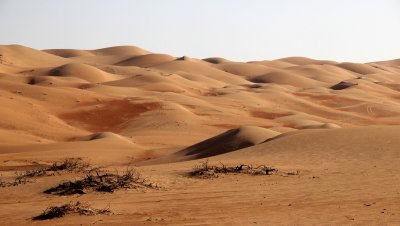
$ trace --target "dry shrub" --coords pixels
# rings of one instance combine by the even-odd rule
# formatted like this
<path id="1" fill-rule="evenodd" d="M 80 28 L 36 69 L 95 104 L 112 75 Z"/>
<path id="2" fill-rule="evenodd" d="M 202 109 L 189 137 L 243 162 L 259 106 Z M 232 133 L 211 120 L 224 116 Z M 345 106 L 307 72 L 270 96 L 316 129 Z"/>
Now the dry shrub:
<path id="1" fill-rule="evenodd" d="M 86 171 L 89 167 L 90 165 L 86 162 L 82 161 L 82 159 L 80 158 L 68 158 L 66 159 L 65 159 L 61 162 L 56 162 L 51 165 L 47 170 L 48 171 L 54 171 L 52 172 L 61 171 L 69 171 L 82 172 Z"/>
<path id="2" fill-rule="evenodd" d="M 33 174 L 33 170 L 28 170 L 30 171 L 20 172 L 16 171 L 15 174 L 16 175 L 13 181 L 10 181 L 4 180 L 0 178 L 0 187 L 6 187 L 17 186 L 23 184 L 25 184 L 30 182 L 32 181 L 28 178 L 31 176 L 26 176 L 26 174 L 31 175 L 29 174 Z M 36 170 L 34 173 L 36 174 Z"/>
<path id="3" fill-rule="evenodd" d="M 193 171 L 189 172 L 189 176 L 194 177 L 204 178 L 208 178 L 217 177 L 217 175 L 215 171 L 214 170 L 214 166 L 209 165 L 208 160 L 207 160 L 198 165 L 195 165 L 192 170 Z"/>
<path id="4" fill-rule="evenodd" d="M 220 166 L 212 165 L 209 164 L 207 160 L 199 165 L 196 165 L 190 173 L 189 171 L 189 176 L 194 177 L 203 178 L 207 178 L 218 177 L 218 174 L 228 174 L 230 173 L 256 175 L 269 175 L 273 174 L 277 172 L 277 170 L 271 167 L 269 167 L 265 165 L 255 165 L 257 166 L 243 164 L 234 166 L 227 166 L 221 163 L 221 165 Z"/>
<path id="5" fill-rule="evenodd" d="M 7 187 L 8 186 L 8 182 L 4 181 L 1 177 L 0 180 L 0 187 Z"/>
<path id="6" fill-rule="evenodd" d="M 108 192 L 113 192 L 118 189 L 129 188 L 160 188 L 155 184 L 151 183 L 141 176 L 141 174 L 132 168 L 127 168 L 121 175 L 117 172 L 118 173 L 112 173 L 96 168 L 88 172 L 83 179 L 78 180 L 74 181 L 69 181 L 62 183 L 55 187 L 46 190 L 44 193 L 59 195 L 63 195 L 84 194 L 89 191 Z"/>
<path id="7" fill-rule="evenodd" d="M 29 182 L 32 182 L 31 179 L 37 177 L 48 176 L 52 176 L 57 173 L 66 172 L 66 171 L 70 172 L 74 171 L 75 172 L 84 172 L 88 169 L 90 165 L 82 160 L 81 158 L 67 158 L 60 162 L 54 162 L 51 166 L 37 169 L 22 171 L 16 171 L 15 173 L 16 175 L 13 182 L 7 182 L 0 179 L 0 187 L 4 187 L 17 186 L 21 184 L 25 184 Z"/>
<path id="8" fill-rule="evenodd" d="M 45 209 L 42 214 L 39 215 L 31 219 L 36 220 L 45 220 L 63 217 L 67 215 L 74 214 L 90 216 L 93 215 L 105 214 L 106 215 L 112 214 L 111 210 L 108 207 L 103 209 L 97 209 L 91 208 L 90 204 L 82 203 L 78 201 L 76 202 L 72 202 L 58 206 L 51 206 Z"/>

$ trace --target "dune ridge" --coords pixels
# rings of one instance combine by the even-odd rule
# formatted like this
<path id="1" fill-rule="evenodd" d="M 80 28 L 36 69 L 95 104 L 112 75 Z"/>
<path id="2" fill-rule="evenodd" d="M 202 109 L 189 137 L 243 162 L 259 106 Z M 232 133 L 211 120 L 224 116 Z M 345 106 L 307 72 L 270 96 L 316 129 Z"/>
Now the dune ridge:
<path id="1" fill-rule="evenodd" d="M 146 134 L 152 131 L 167 131 L 172 128 L 190 131 L 195 130 L 197 135 L 193 137 L 188 134 L 183 141 L 174 138 L 173 144 L 191 146 L 185 139 L 192 140 L 206 139 L 210 131 L 214 134 L 222 133 L 226 129 L 233 129 L 251 125 L 271 129 L 278 128 L 282 131 L 289 131 L 316 128 L 334 128 L 372 125 L 392 125 L 397 123 L 400 107 L 398 103 L 400 94 L 395 84 L 400 82 L 396 60 L 362 64 L 358 63 L 344 63 L 327 60 L 318 60 L 302 57 L 291 57 L 273 60 L 242 62 L 235 62 L 216 57 L 197 59 L 186 56 L 182 57 L 174 57 L 167 54 L 158 54 L 133 46 L 120 46 L 91 50 L 64 49 L 38 50 L 16 45 L 0 46 L 2 58 L 0 84 L 4 92 L 3 98 L 14 105 L 38 108 L 47 115 L 65 125 L 57 128 L 66 132 L 73 128 L 84 133 L 118 131 L 123 136 L 140 136 L 140 131 Z M 12 133 L 15 127 L 35 137 L 39 133 L 17 127 L 5 126 L 1 128 Z M 106 117 L 116 123 L 101 127 L 101 122 L 95 118 Z M 119 103 L 140 114 L 129 114 L 118 107 Z M 40 133 L 44 140 L 50 139 L 45 129 Z M 33 117 L 26 114 L 30 110 L 20 110 L 21 117 Z M 51 126 L 54 122 L 42 120 L 42 126 Z M 0 113 L 10 115 L 5 107 Z M 153 123 L 146 122 L 152 118 L 158 120 Z M 55 140 L 70 138 L 66 136 Z M 162 117 L 169 117 L 165 121 Z M 181 120 L 185 118 L 193 120 Z"/>
<path id="2" fill-rule="evenodd" d="M 66 123 L 59 130 L 69 130 L 75 128 L 80 131 L 101 132 L 107 128 L 114 132 L 119 127 L 121 131 L 132 131 L 120 135 L 127 136 L 134 131 L 154 131 L 157 124 L 160 131 L 175 128 L 199 131 L 197 138 L 187 136 L 187 140 L 205 139 L 209 130 L 216 134 L 227 128 L 237 128 L 250 125 L 272 129 L 281 128 L 285 131 L 300 130 L 308 128 L 335 128 L 357 126 L 396 124 L 400 110 L 398 102 L 399 94 L 395 84 L 400 82 L 397 70 L 397 60 L 362 64 L 356 63 L 343 63 L 327 60 L 318 60 L 302 57 L 292 57 L 274 60 L 243 62 L 235 62 L 216 57 L 208 58 L 202 60 L 189 57 L 174 57 L 167 54 L 158 54 L 133 46 L 119 46 L 93 50 L 55 49 L 41 51 L 17 45 L 1 46 L 3 74 L 0 78 L 0 86 L 4 88 L 6 98 L 20 101 L 21 105 L 36 106 L 45 110 L 49 116 Z M 121 113 L 113 104 L 105 105 L 103 103 L 132 103 L 133 109 L 139 108 L 143 102 L 157 103 L 157 108 L 150 107 L 138 115 Z M 107 110 L 111 118 L 122 117 L 117 127 L 94 126 L 90 113 L 103 117 Z M 157 115 L 175 115 L 168 120 L 150 124 L 144 121 Z M 75 116 L 67 108 L 84 110 Z M 190 143 L 176 140 L 176 145 L 190 145 Z M 193 123 L 181 119 L 186 117 L 193 118 Z M 43 125 L 51 125 L 50 121 L 42 121 Z M 2 129 L 13 131 L 12 127 L 3 127 Z M 290 112 L 279 117 L 280 112 Z M 30 111 L 20 110 L 22 115 Z M 42 139 L 49 139 L 44 134 Z M 62 95 L 61 99 L 53 98 Z"/>

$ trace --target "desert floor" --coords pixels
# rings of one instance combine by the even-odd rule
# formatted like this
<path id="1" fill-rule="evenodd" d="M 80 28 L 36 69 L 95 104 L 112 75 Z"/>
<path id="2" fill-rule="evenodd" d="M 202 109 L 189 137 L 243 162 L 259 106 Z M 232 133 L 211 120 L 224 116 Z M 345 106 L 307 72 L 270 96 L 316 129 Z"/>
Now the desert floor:
<path id="1" fill-rule="evenodd" d="M 157 54 L 132 46 L 122 46 L 93 50 L 58 49 L 38 50 L 16 45 L 2 45 L 0 49 L 0 225 L 400 225 L 400 60 L 363 63 L 338 62 L 297 57 L 261 61 L 235 62 L 216 57 L 204 59 Z M 60 164 L 70 158 L 86 165 L 118 176 L 130 168 L 139 173 L 146 182 L 107 192 L 87 188 L 79 189 L 79 194 L 49 194 L 43 192 L 64 182 L 79 180 L 96 171 L 78 170 L 47 171 L 54 163 Z M 48 220 L 32 220 L 50 206 L 60 206 L 74 201 L 90 204 L 92 209 L 109 209 L 112 214 L 95 214 L 88 216 L 75 213 Z M 266 166 L 275 169 L 270 175 L 253 175 L 252 171 L 236 171 L 232 173 L 210 172 L 210 176 L 194 176 L 189 173 L 206 162 L 214 167 L 248 165 L 253 167 Z M 33 172 L 44 173 L 29 176 Z"/>

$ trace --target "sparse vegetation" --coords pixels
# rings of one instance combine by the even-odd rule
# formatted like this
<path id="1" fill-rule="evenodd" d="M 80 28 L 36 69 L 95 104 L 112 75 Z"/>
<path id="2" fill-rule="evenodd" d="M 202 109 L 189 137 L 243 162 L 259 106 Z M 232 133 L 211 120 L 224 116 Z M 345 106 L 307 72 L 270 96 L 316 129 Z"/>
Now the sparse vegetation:
<path id="1" fill-rule="evenodd" d="M 221 165 L 220 166 L 212 165 L 209 164 L 207 160 L 199 165 L 195 166 L 191 172 L 189 172 L 189 176 L 194 177 L 203 178 L 207 178 L 218 177 L 218 174 L 239 173 L 243 174 L 256 175 L 269 175 L 273 174 L 277 172 L 277 170 L 271 167 L 269 167 L 265 165 L 255 165 L 257 166 L 247 165 L 243 164 L 234 166 L 227 166 L 221 163 Z"/>
<path id="2" fill-rule="evenodd" d="M 300 172 L 301 171 L 297 170 L 296 171 L 284 172 L 284 175 L 289 176 L 295 176 L 300 174 Z"/>
<path id="3" fill-rule="evenodd" d="M 63 217 L 67 215 L 74 214 L 90 216 L 91 215 L 99 215 L 101 214 L 108 215 L 112 214 L 111 210 L 108 207 L 103 209 L 97 209 L 93 208 L 88 204 L 77 201 L 78 202 L 72 202 L 59 206 L 51 206 L 45 209 L 42 214 L 39 215 L 31 219 L 36 220 L 46 220 Z"/>
<path id="4" fill-rule="evenodd" d="M 25 184 L 31 182 L 31 180 L 29 180 L 29 177 L 34 174 L 39 174 L 39 171 L 34 171 L 28 170 L 30 171 L 20 172 L 16 171 L 15 174 L 16 175 L 13 181 L 10 181 L 4 180 L 0 178 L 0 187 L 6 187 L 17 186 L 23 184 Z"/>
<path id="5" fill-rule="evenodd" d="M 56 162 L 51 165 L 47 170 L 48 171 L 55 171 L 53 172 L 60 171 L 75 171 L 82 172 L 88 169 L 90 165 L 88 165 L 90 164 L 81 160 L 83 159 L 79 158 L 68 158 L 61 162 Z"/>
<path id="6" fill-rule="evenodd" d="M 8 183 L 2 179 L 0 177 L 0 187 L 7 187 L 7 185 Z"/>
<path id="7" fill-rule="evenodd" d="M 160 188 L 155 184 L 151 183 L 141 176 L 141 174 L 135 170 L 131 168 L 127 168 L 121 175 L 117 172 L 118 173 L 112 173 L 97 168 L 92 170 L 88 172 L 83 179 L 74 181 L 69 181 L 62 183 L 55 187 L 49 189 L 43 192 L 48 194 L 63 195 L 84 194 L 89 191 L 106 192 L 113 192 L 118 189 L 129 188 Z"/>
<path id="8" fill-rule="evenodd" d="M 60 162 L 54 162 L 51 166 L 35 169 L 23 171 L 16 171 L 14 181 L 8 182 L 0 179 L 0 187 L 4 187 L 17 186 L 21 184 L 25 184 L 31 182 L 31 178 L 46 176 L 52 176 L 58 173 L 67 171 L 70 172 L 74 171 L 75 172 L 86 172 L 89 168 L 89 164 L 85 162 L 80 158 L 67 158 Z"/>

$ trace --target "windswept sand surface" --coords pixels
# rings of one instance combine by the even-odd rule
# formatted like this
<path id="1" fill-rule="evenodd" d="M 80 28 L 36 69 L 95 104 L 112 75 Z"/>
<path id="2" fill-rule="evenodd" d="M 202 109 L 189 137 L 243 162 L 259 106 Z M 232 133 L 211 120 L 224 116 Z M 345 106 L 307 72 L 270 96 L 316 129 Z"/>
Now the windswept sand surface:
<path id="1" fill-rule="evenodd" d="M 82 195 L 60 196 L 44 194 L 43 191 L 64 181 L 83 177 L 78 173 L 65 173 L 36 178 L 29 183 L 0 188 L 0 217 L 2 225 L 281 225 L 400 225 L 400 60 L 394 60 L 361 64 L 295 57 L 264 61 L 236 62 L 217 57 L 197 59 L 186 56 L 178 57 L 151 52 L 130 45 L 93 50 L 55 49 L 42 51 L 16 45 L 2 45 L 0 49 L 0 182 L 12 180 L 16 172 L 39 168 L 67 158 L 81 158 L 94 166 L 100 166 L 112 171 L 134 166 L 145 178 L 159 185 L 162 189 L 124 189 L 109 193 L 91 193 Z M 206 160 L 212 165 L 267 165 L 278 169 L 277 175 L 257 176 L 241 174 L 224 174 L 216 178 L 200 179 L 187 176 L 194 166 Z M 36 216 L 49 206 L 63 204 L 71 201 L 86 201 L 99 208 L 110 207 L 114 215 L 83 216 L 75 215 L 44 221 L 33 221 L 32 217 Z"/>

